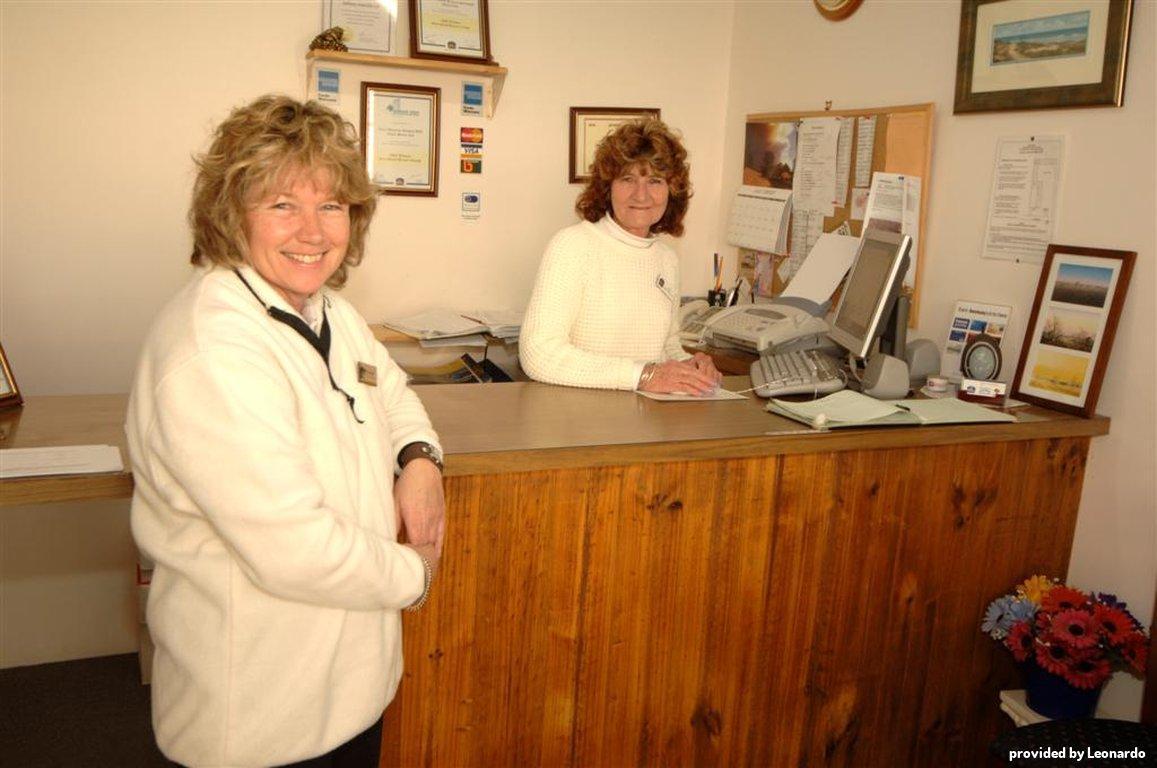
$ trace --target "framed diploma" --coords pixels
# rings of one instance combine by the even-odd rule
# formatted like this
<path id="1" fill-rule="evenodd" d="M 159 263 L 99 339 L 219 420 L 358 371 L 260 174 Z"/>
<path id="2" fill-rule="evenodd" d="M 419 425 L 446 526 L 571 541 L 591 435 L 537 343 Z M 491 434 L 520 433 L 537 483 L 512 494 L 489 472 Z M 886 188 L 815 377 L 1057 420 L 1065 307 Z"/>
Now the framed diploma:
<path id="1" fill-rule="evenodd" d="M 491 62 L 487 0 L 409 0 L 410 22 L 410 56 L 416 58 L 423 58 Z"/>
<path id="2" fill-rule="evenodd" d="M 396 44 L 396 6 L 392 13 L 387 5 L 376 0 L 322 0 L 323 28 L 341 27 L 344 33 L 343 40 L 350 51 L 381 55 L 395 54 Z"/>
<path id="3" fill-rule="evenodd" d="M 570 107 L 570 153 L 568 178 L 570 183 L 584 183 L 590 180 L 589 169 L 594 159 L 596 150 L 602 139 L 624 123 L 647 117 L 660 118 L 660 110 L 655 108 L 578 107 Z"/>
<path id="4" fill-rule="evenodd" d="M 383 194 L 427 196 L 437 196 L 440 111 L 440 89 L 407 85 L 363 82 L 361 96 L 361 135 L 367 170 L 371 180 Z"/>

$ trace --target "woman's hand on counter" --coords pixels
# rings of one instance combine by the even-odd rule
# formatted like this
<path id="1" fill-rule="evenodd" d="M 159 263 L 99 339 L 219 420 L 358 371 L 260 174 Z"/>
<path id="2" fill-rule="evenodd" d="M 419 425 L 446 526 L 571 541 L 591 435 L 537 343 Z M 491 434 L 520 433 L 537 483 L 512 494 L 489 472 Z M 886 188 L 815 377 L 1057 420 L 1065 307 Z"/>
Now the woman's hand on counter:
<path id="1" fill-rule="evenodd" d="M 722 377 L 710 362 L 710 372 L 702 371 L 696 359 L 685 361 L 668 361 L 661 363 L 651 363 L 645 368 L 638 387 L 640 391 L 656 393 L 677 393 L 701 395 L 711 394 L 716 390 Z"/>

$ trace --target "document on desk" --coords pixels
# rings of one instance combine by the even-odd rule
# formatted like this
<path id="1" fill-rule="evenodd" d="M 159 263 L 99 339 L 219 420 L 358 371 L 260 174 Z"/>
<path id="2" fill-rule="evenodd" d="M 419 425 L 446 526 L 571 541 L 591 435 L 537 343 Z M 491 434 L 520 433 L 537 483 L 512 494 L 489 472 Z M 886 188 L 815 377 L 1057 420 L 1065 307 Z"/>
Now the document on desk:
<path id="1" fill-rule="evenodd" d="M 16 449 L 0 449 L 0 479 L 24 477 L 119 472 L 124 470 L 119 449 L 115 446 L 105 445 L 80 445 Z"/>
<path id="2" fill-rule="evenodd" d="M 483 324 L 465 318 L 456 312 L 443 309 L 430 309 L 407 317 L 383 320 L 383 324 L 388 327 L 414 337 L 421 339 L 470 335 L 486 331 L 487 327 Z"/>
<path id="3" fill-rule="evenodd" d="M 694 395 L 678 393 L 659 393 L 645 392 L 636 390 L 637 394 L 653 400 L 667 402 L 692 402 L 734 400 L 744 400 L 748 398 L 741 394 L 727 390 L 720 389 L 709 395 Z"/>
<path id="4" fill-rule="evenodd" d="M 1016 422 L 1015 416 L 971 403 L 952 398 L 930 400 L 916 399 L 881 401 L 850 390 L 843 390 L 813 401 L 795 402 L 773 398 L 766 406 L 767 411 L 801 422 L 816 429 L 829 429 L 884 426 L 913 426 L 947 424 L 998 422 Z"/>

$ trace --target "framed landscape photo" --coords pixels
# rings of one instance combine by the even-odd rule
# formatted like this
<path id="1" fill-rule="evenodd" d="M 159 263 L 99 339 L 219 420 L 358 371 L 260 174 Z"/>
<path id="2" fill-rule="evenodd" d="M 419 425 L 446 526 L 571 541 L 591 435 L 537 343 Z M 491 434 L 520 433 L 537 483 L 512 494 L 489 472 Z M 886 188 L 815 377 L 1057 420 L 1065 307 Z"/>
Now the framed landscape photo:
<path id="1" fill-rule="evenodd" d="M 23 400 L 2 345 L 0 343 L 0 409 L 20 406 Z"/>
<path id="2" fill-rule="evenodd" d="M 603 138 L 624 123 L 647 117 L 660 118 L 660 110 L 656 108 L 580 107 L 571 107 L 569 127 L 569 160 L 568 179 L 570 183 L 584 183 L 590 180 L 589 170 L 599 143 Z"/>
<path id="3" fill-rule="evenodd" d="M 409 0 L 410 26 L 410 57 L 486 63 L 491 62 L 488 9 L 487 0 Z"/>
<path id="4" fill-rule="evenodd" d="M 1047 250 L 1014 382 L 1012 397 L 1052 409 L 1086 417 L 1093 415 L 1109 358 L 1113 340 L 1136 256 L 1135 252 L 1109 250 L 1050 244 Z"/>
<path id="5" fill-rule="evenodd" d="M 1070 0 L 1047 2 L 1036 0 L 962 0 L 954 113 L 1005 110 L 1122 105 L 1133 0 Z"/>
<path id="6" fill-rule="evenodd" d="M 439 163 L 440 89 L 407 85 L 363 82 L 361 98 L 361 136 L 367 171 L 371 180 L 383 194 L 398 195 L 437 196 Z"/>

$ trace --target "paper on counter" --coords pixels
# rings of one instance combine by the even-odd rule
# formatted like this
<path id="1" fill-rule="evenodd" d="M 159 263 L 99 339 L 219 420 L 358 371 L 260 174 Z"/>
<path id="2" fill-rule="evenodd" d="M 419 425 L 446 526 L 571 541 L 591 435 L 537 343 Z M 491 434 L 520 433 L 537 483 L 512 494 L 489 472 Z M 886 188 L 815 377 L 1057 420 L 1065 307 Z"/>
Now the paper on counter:
<path id="1" fill-rule="evenodd" d="M 16 449 L 0 449 L 0 479 L 38 476 L 84 474 L 119 472 L 124 470 L 119 448 L 108 445 L 81 445 Z"/>
<path id="2" fill-rule="evenodd" d="M 487 339 L 481 334 L 470 334 L 462 336 L 441 336 L 433 338 L 425 338 L 419 339 L 419 346 L 423 348 L 462 347 L 487 347 Z"/>
<path id="3" fill-rule="evenodd" d="M 821 304 L 829 300 L 853 263 L 859 242 L 859 238 L 831 233 L 825 233 L 820 235 L 807 258 L 781 294 L 785 297 L 794 297 L 806 299 Z"/>
<path id="4" fill-rule="evenodd" d="M 443 309 L 431 309 L 407 317 L 382 321 L 385 326 L 420 339 L 444 336 L 457 336 L 478 333 L 486 330 L 486 326 L 474 321 L 466 319 L 456 312 Z"/>
<path id="5" fill-rule="evenodd" d="M 730 400 L 743 400 L 748 399 L 744 395 L 724 389 L 720 389 L 710 395 L 695 395 L 676 393 L 657 393 L 645 392 L 636 390 L 639 395 L 658 401 L 691 402 Z"/>

